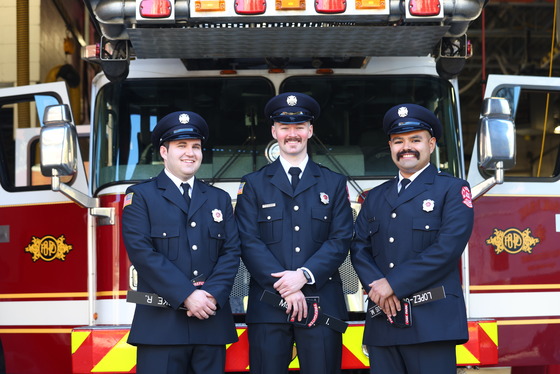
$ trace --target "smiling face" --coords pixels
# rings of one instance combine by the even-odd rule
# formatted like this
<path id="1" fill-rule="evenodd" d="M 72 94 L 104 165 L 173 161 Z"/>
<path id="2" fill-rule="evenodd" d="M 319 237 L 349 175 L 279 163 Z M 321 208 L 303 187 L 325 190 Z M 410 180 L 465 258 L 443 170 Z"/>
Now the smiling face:
<path id="1" fill-rule="evenodd" d="M 436 138 L 432 137 L 428 131 L 423 130 L 391 135 L 389 143 L 392 159 L 399 169 L 403 177 L 407 178 L 424 167 L 429 163 L 431 153 L 435 150 Z"/>
<path id="2" fill-rule="evenodd" d="M 169 141 L 167 147 L 164 145 L 160 146 L 160 152 L 161 156 L 164 161 L 165 168 L 184 182 L 191 178 L 198 170 L 200 168 L 202 160 L 202 147 L 200 139 L 181 139 Z"/>
<path id="3" fill-rule="evenodd" d="M 293 124 L 287 124 L 275 122 L 272 128 L 272 136 L 278 141 L 280 153 L 284 159 L 291 160 L 302 160 L 307 153 L 307 143 L 313 134 L 313 126 L 308 122 Z"/>

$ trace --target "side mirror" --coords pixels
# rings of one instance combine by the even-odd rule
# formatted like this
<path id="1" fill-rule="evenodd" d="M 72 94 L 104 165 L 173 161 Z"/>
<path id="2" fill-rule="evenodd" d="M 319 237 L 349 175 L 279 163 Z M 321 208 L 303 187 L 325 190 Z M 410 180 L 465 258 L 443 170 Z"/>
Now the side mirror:
<path id="1" fill-rule="evenodd" d="M 75 127 L 71 123 L 70 108 L 66 105 L 52 105 L 46 107 L 43 119 L 44 126 L 40 130 L 40 143 L 41 171 L 44 176 L 63 176 L 72 175 L 76 172 L 77 158 L 77 133 Z"/>
<path id="2" fill-rule="evenodd" d="M 483 102 L 480 119 L 480 125 L 478 137 L 478 151 L 479 165 L 483 168 L 488 170 L 507 169 L 512 169 L 515 165 L 516 150 L 515 137 L 515 127 L 508 101 L 504 98 L 486 98 Z"/>

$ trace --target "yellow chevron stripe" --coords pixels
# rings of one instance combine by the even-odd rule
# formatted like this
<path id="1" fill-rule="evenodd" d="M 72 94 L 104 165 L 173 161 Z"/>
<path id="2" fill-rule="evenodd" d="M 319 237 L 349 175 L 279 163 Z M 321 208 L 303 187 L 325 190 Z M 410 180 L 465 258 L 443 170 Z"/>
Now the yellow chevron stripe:
<path id="1" fill-rule="evenodd" d="M 92 373 L 97 372 L 129 372 L 136 364 L 136 347 L 130 345 L 126 342 L 129 334 L 128 331 L 120 340 L 104 357 L 92 370 Z"/>
<path id="2" fill-rule="evenodd" d="M 457 345 L 456 348 L 456 356 L 457 363 L 458 365 L 465 364 L 479 364 L 480 362 L 471 352 L 462 345 Z"/>
<path id="3" fill-rule="evenodd" d="M 478 324 L 487 335 L 488 335 L 497 347 L 498 344 L 498 327 L 497 323 L 494 321 L 492 322 L 479 322 Z"/>
<path id="4" fill-rule="evenodd" d="M 87 330 L 85 331 L 72 331 L 71 336 L 71 349 L 73 355 L 80 347 L 83 343 L 89 336 L 91 334 L 91 330 Z"/>
<path id="5" fill-rule="evenodd" d="M 343 335 L 343 344 L 349 351 L 353 353 L 355 357 L 359 359 L 362 364 L 369 367 L 369 358 L 364 355 L 362 348 L 362 343 L 364 330 L 365 326 L 361 325 L 353 326 L 351 324 Z"/>
<path id="6" fill-rule="evenodd" d="M 246 328 L 242 328 L 236 327 L 236 332 L 238 336 L 238 338 L 247 330 Z M 226 351 L 232 344 L 236 344 L 234 343 L 228 343 L 230 344 L 226 344 Z"/>

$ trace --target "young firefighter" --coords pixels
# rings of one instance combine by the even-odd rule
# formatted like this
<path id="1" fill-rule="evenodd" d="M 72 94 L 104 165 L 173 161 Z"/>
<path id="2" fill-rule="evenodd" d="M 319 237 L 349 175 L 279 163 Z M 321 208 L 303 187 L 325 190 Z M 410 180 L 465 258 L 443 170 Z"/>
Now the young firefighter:
<path id="1" fill-rule="evenodd" d="M 317 309 L 309 310 L 306 297 L 314 297 L 322 312 L 338 319 L 347 318 L 347 312 L 338 268 L 347 256 L 352 233 L 352 215 L 346 188 L 346 178 L 310 160 L 307 151 L 307 144 L 313 133 L 312 122 L 319 116 L 320 108 L 318 103 L 308 95 L 291 92 L 273 97 L 265 106 L 265 115 L 273 120 L 272 135 L 278 142 L 280 155 L 276 161 L 243 178 L 238 194 L 236 212 L 242 244 L 242 258 L 251 275 L 247 315 L 251 373 L 270 374 L 288 373 L 295 341 L 300 365 L 300 372 L 304 374 L 324 374 L 340 372 L 342 353 L 342 334 L 323 324 L 303 323 Z M 272 292 L 285 300 L 287 312 L 260 300 L 264 290 Z"/>
<path id="2" fill-rule="evenodd" d="M 202 117 L 193 112 L 181 111 L 164 116 L 153 129 L 152 140 L 164 162 L 164 169 L 157 177 L 130 187 L 127 191 L 122 216 L 122 232 L 128 255 L 138 274 L 138 291 L 159 294 L 173 307 L 169 309 L 137 304 L 128 342 L 137 346 L 137 373 L 142 374 L 216 374 L 223 373 L 225 368 L 225 344 L 238 341 L 229 301 L 229 297 L 239 264 L 240 245 L 230 197 L 226 192 L 203 183 L 194 177 L 202 162 L 202 142 L 208 138 L 208 126 Z"/>

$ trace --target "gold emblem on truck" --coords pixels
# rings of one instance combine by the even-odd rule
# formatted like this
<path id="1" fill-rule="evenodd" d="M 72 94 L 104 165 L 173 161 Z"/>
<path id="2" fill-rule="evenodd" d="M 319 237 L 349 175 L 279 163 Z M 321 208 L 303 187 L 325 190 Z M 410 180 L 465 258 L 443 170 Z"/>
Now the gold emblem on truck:
<path id="1" fill-rule="evenodd" d="M 48 262 L 57 259 L 65 261 L 66 256 L 72 248 L 72 245 L 66 244 L 64 235 L 57 238 L 50 236 L 44 236 L 43 238 L 33 237 L 31 243 L 25 248 L 25 252 L 32 253 L 32 260 L 35 262 L 40 259 Z"/>
<path id="2" fill-rule="evenodd" d="M 494 246 L 496 254 L 498 254 L 504 251 L 511 254 L 516 254 L 521 252 L 532 253 L 533 248 L 540 242 L 540 239 L 531 236 L 531 230 L 528 228 L 523 231 L 515 228 L 510 228 L 504 231 L 495 228 L 493 235 L 486 240 L 486 243 Z"/>

